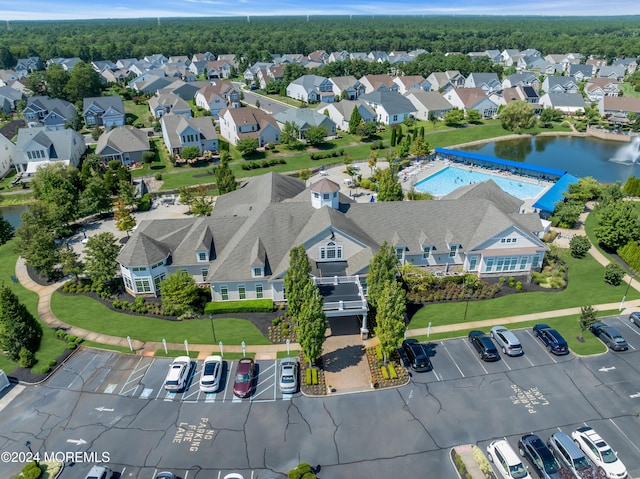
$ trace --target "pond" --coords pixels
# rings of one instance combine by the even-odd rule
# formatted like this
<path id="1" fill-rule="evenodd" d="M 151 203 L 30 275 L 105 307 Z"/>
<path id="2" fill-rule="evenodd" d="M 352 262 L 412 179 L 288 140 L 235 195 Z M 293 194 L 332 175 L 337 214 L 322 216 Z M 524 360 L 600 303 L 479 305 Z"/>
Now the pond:
<path id="1" fill-rule="evenodd" d="M 0 207 L 0 212 L 5 220 L 6 220 L 16 229 L 20 226 L 21 222 L 21 216 L 23 212 L 27 211 L 28 207 L 27 205 L 20 205 L 16 206 L 10 206 Z"/>
<path id="2" fill-rule="evenodd" d="M 614 183 L 619 180 L 624 184 L 627 179 L 632 176 L 640 177 L 640 163 L 637 152 L 640 140 L 636 139 L 632 144 L 601 140 L 588 137 L 530 137 L 522 139 L 499 141 L 463 148 L 464 151 L 470 151 L 479 154 L 563 170 L 575 176 L 580 177 L 590 176 L 602 183 Z"/>

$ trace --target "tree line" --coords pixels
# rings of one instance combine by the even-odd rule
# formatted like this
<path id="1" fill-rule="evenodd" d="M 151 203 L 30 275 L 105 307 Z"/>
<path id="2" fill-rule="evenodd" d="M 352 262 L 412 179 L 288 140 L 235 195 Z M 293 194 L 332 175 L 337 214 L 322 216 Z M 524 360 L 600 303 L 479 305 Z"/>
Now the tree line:
<path id="1" fill-rule="evenodd" d="M 291 53 L 308 54 L 316 50 L 359 52 L 425 49 L 430 52 L 468 52 L 512 48 L 520 49 L 533 48 L 540 50 L 542 54 L 574 52 L 608 58 L 636 56 L 640 54 L 637 16 L 613 17 L 493 17 L 476 16 L 460 17 L 439 16 L 422 17 L 315 16 L 311 17 L 255 17 L 248 22 L 246 18 L 196 18 L 162 19 L 159 25 L 156 19 L 131 19 L 67 21 L 11 21 L 11 28 L 0 30 L 0 68 L 12 68 L 20 57 L 39 56 L 45 60 L 58 57 L 78 57 L 86 62 L 124 58 L 141 58 L 149 54 L 186 55 L 209 51 L 215 54 L 236 54 L 243 67 L 258 60 L 271 60 L 272 53 Z"/>

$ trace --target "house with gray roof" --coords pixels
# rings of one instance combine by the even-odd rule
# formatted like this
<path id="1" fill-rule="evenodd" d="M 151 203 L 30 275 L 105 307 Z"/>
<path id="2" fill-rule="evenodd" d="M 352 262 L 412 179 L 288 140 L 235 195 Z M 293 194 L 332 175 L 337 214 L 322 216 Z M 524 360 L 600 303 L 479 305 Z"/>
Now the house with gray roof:
<path id="1" fill-rule="evenodd" d="M 17 102 L 25 97 L 22 91 L 13 88 L 9 86 L 0 86 L 0 110 L 7 114 L 11 113 L 12 111 L 16 111 Z"/>
<path id="2" fill-rule="evenodd" d="M 202 117 L 194 118 L 170 113 L 162 116 L 160 121 L 164 143 L 170 154 L 179 155 L 183 147 L 188 146 L 197 146 L 201 154 L 205 151 L 218 152 L 218 138 L 213 121 L 211 117 Z"/>
<path id="3" fill-rule="evenodd" d="M 0 69 L 0 86 L 9 86 L 13 82 L 17 81 L 21 78 L 19 74 L 13 70 Z"/>
<path id="4" fill-rule="evenodd" d="M 569 64 L 569 75 L 573 77 L 578 81 L 583 81 L 588 80 L 592 78 L 594 73 L 594 69 L 592 65 L 578 64 Z"/>
<path id="5" fill-rule="evenodd" d="M 149 94 L 156 94 L 157 91 L 168 86 L 173 83 L 174 79 L 165 76 L 164 72 L 162 72 L 162 75 L 158 75 L 150 74 L 146 79 L 139 81 L 136 78 L 129 83 L 129 87 L 139 92 Z"/>
<path id="6" fill-rule="evenodd" d="M 309 103 L 322 102 L 329 103 L 335 101 L 335 95 L 333 91 L 333 85 L 328 78 L 316 75 L 304 75 L 289 83 L 286 89 L 286 95 L 291 98 L 297 99 Z"/>
<path id="7" fill-rule="evenodd" d="M 86 145 L 83 137 L 72 129 L 49 130 L 45 127 L 19 128 L 13 158 L 13 163 L 17 171 L 30 175 L 36 172 L 37 168 L 50 163 L 59 162 L 79 168 L 81 156 L 86 152 Z"/>
<path id="8" fill-rule="evenodd" d="M 540 86 L 540 82 L 536 74 L 532 72 L 522 72 L 506 76 L 502 82 L 502 88 L 509 88 L 519 86 L 530 86 L 537 90 Z"/>
<path id="9" fill-rule="evenodd" d="M 83 99 L 83 116 L 85 123 L 88 127 L 102 126 L 108 129 L 114 126 L 124 126 L 126 115 L 122 98 L 118 96 L 93 97 Z"/>
<path id="10" fill-rule="evenodd" d="M 376 112 L 378 122 L 389 125 L 401 123 L 407 118 L 413 115 L 416 111 L 412 102 L 402 95 L 393 91 L 377 91 L 360 96 L 360 99 L 364 101 L 371 108 Z"/>
<path id="11" fill-rule="evenodd" d="M 583 96 L 579 93 L 547 93 L 540 97 L 539 103 L 545 108 L 554 108 L 566 114 L 574 114 L 579 111 L 584 112 L 586 105 Z"/>
<path id="12" fill-rule="evenodd" d="M 431 84 L 433 89 L 444 93 L 452 89 L 464 87 L 465 77 L 456 70 L 448 70 L 450 71 L 438 72 L 433 72 L 426 78 Z"/>
<path id="13" fill-rule="evenodd" d="M 167 114 L 172 113 L 176 115 L 181 115 L 191 117 L 192 113 L 191 109 L 188 103 L 177 95 L 173 93 L 164 93 L 152 96 L 148 101 L 150 111 L 154 118 L 159 118 Z"/>
<path id="14" fill-rule="evenodd" d="M 420 120 L 429 121 L 435 118 L 442 120 L 446 114 L 448 112 L 453 109 L 453 105 L 440 93 L 436 91 L 413 91 L 406 95 L 406 97 L 413 105 L 415 110 L 415 117 Z"/>
<path id="15" fill-rule="evenodd" d="M 579 89 L 578 82 L 574 77 L 560 76 L 547 76 L 543 82 L 541 88 L 541 90 L 547 93 L 578 93 Z"/>
<path id="16" fill-rule="evenodd" d="M 620 64 L 615 66 L 604 66 L 599 69 L 597 76 L 601 78 L 607 77 L 605 78 L 613 79 L 618 81 L 622 81 L 626 73 L 626 69 L 625 65 Z"/>
<path id="17" fill-rule="evenodd" d="M 98 140 L 96 148 L 96 154 L 100 155 L 108 162 L 112 160 L 117 160 L 126 166 L 142 162 L 143 158 L 143 153 L 150 151 L 150 145 L 147 132 L 133 127 L 118 126 L 103 133 Z"/>
<path id="18" fill-rule="evenodd" d="M 32 96 L 27 99 L 27 103 L 25 108 L 22 112 L 29 126 L 44 126 L 50 130 L 64 129 L 66 125 L 72 123 L 78 116 L 77 112 L 73 104 L 65 100 L 59 99 L 52 99 L 47 96 Z"/>
<path id="19" fill-rule="evenodd" d="M 0 133 L 0 179 L 4 178 L 5 176 L 10 170 L 13 164 L 13 157 L 15 146 L 13 142 Z"/>
<path id="20" fill-rule="evenodd" d="M 55 58 L 51 59 L 46 62 L 47 67 L 52 64 L 59 64 L 65 71 L 70 72 L 76 64 L 82 61 L 79 57 L 73 57 L 71 58 Z"/>
<path id="21" fill-rule="evenodd" d="M 398 85 L 398 93 L 405 95 L 409 92 L 417 90 L 426 92 L 431 91 L 432 87 L 429 81 L 425 79 L 422 75 L 405 75 L 403 76 L 398 76 L 393 78 L 393 82 Z"/>
<path id="22" fill-rule="evenodd" d="M 370 74 L 362 77 L 358 80 L 365 86 L 365 93 L 371 93 L 377 91 L 390 91 L 399 92 L 399 85 L 396 83 L 394 83 L 394 77 L 386 74 Z"/>
<path id="23" fill-rule="evenodd" d="M 236 108 L 229 107 L 220 111 L 218 115 L 219 119 L 220 135 L 225 139 L 235 146 L 240 140 L 254 138 L 258 140 L 259 147 L 263 147 L 270 143 L 280 143 L 280 129 L 276 120 L 268 113 L 257 108 L 248 107 Z"/>
<path id="24" fill-rule="evenodd" d="M 366 103 L 361 100 L 341 100 L 340 102 L 319 104 L 315 111 L 327 116 L 336 124 L 336 128 L 343 131 L 349 131 L 349 122 L 354 109 L 357 108 L 364 123 L 371 122 L 376 122 L 376 114 Z"/>
<path id="25" fill-rule="evenodd" d="M 489 94 L 500 89 L 501 89 L 502 85 L 496 73 L 470 73 L 465 80 L 464 88 L 481 88 L 485 93 Z"/>
<path id="26" fill-rule="evenodd" d="M 341 97 L 342 100 L 356 100 L 361 95 L 365 93 L 365 86 L 351 74 L 347 76 L 331 77 L 329 79 L 333 86 L 333 92 L 336 98 Z"/>
<path id="27" fill-rule="evenodd" d="M 637 70 L 638 64 L 638 58 L 620 58 L 622 59 L 617 59 L 613 61 L 612 66 L 623 66 L 628 74 L 633 74 Z"/>
<path id="28" fill-rule="evenodd" d="M 31 57 L 18 59 L 17 63 L 14 69 L 21 77 L 25 77 L 30 73 L 35 71 L 42 70 L 44 67 L 42 60 L 39 56 L 33 56 Z"/>
<path id="29" fill-rule="evenodd" d="M 285 123 L 289 122 L 297 126 L 299 131 L 300 139 L 304 139 L 306 131 L 310 128 L 320 126 L 325 128 L 327 132 L 327 136 L 335 136 L 336 132 L 336 124 L 332 119 L 325 115 L 309 108 L 291 108 L 274 114 L 273 117 L 278 123 L 281 131 Z"/>
<path id="30" fill-rule="evenodd" d="M 163 279 L 172 272 L 182 270 L 189 272 L 200 285 L 208 285 L 213 302 L 267 298 L 284 303 L 284 280 L 289 264 L 289 252 L 294 245 L 303 245 L 312 267 L 311 275 L 320 288 L 324 301 L 323 308 L 328 315 L 363 315 L 362 332 L 367 333 L 367 307 L 364 293 L 370 260 L 385 241 L 393 247 L 400 264 L 410 263 L 434 274 L 447 274 L 464 271 L 486 278 L 509 275 L 525 278 L 541 267 L 547 247 L 533 232 L 542 230 L 540 219 L 532 215 L 518 215 L 519 201 L 488 185 L 461 193 L 457 198 L 430 201 L 357 203 L 340 193 L 340 186 L 324 177 L 306 188 L 304 181 L 275 173 L 250 178 L 244 187 L 219 197 L 210 217 L 142 221 L 117 257 L 127 291 L 135 296 L 158 294 Z M 332 290 L 344 290 L 350 300 L 332 301 Z"/>

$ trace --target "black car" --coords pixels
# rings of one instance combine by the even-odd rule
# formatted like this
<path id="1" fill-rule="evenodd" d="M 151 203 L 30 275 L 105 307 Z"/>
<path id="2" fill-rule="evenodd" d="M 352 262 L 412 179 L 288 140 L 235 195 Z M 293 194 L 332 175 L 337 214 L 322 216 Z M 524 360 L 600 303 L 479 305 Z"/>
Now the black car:
<path id="1" fill-rule="evenodd" d="M 591 332 L 606 344 L 611 349 L 615 351 L 624 351 L 628 350 L 628 344 L 616 329 L 601 322 L 595 322 L 590 327 Z"/>
<path id="2" fill-rule="evenodd" d="M 422 372 L 429 371 L 433 368 L 424 346 L 415 339 L 405 339 L 402 344 L 402 348 L 407 358 L 412 369 L 417 372 Z"/>
<path id="3" fill-rule="evenodd" d="M 527 458 L 541 479 L 560 479 L 559 465 L 549 448 L 546 445 L 537 435 L 529 434 L 521 437 L 518 442 L 519 451 L 520 455 Z"/>
<path id="4" fill-rule="evenodd" d="M 569 350 L 567 342 L 564 339 L 556 330 L 545 324 L 537 324 L 533 327 L 533 331 L 536 337 L 537 336 L 550 352 L 556 355 L 564 355 L 569 354 Z"/>
<path id="5" fill-rule="evenodd" d="M 485 361 L 496 361 L 500 359 L 498 351 L 490 337 L 481 331 L 474 330 L 469 332 L 469 340 L 479 354 L 481 359 Z"/>

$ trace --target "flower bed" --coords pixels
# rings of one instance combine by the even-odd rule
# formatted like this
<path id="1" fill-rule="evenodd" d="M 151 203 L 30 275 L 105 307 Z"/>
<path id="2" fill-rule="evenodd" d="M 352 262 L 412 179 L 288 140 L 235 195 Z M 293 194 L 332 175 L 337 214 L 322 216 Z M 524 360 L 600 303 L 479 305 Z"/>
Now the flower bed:
<path id="1" fill-rule="evenodd" d="M 268 329 L 268 339 L 275 344 L 284 344 L 288 338 L 292 342 L 296 342 L 296 334 L 297 328 L 285 315 L 272 320 L 272 325 Z"/>
<path id="2" fill-rule="evenodd" d="M 375 388 L 382 388 L 399 386 L 407 383 L 409 379 L 409 375 L 407 370 L 402 364 L 397 350 L 390 359 L 387 366 L 383 366 L 381 356 L 379 353 L 379 347 L 373 347 L 366 350 L 366 354 L 371 376 L 371 382 Z"/>
<path id="3" fill-rule="evenodd" d="M 310 369 L 308 361 L 306 361 L 301 351 L 299 357 L 301 390 L 304 394 L 312 396 L 327 395 L 327 390 L 321 358 L 317 360 L 315 365 L 313 365 Z M 312 378 L 315 384 L 307 384 L 307 380 L 308 376 Z M 306 373 L 308 369 L 310 373 Z"/>

